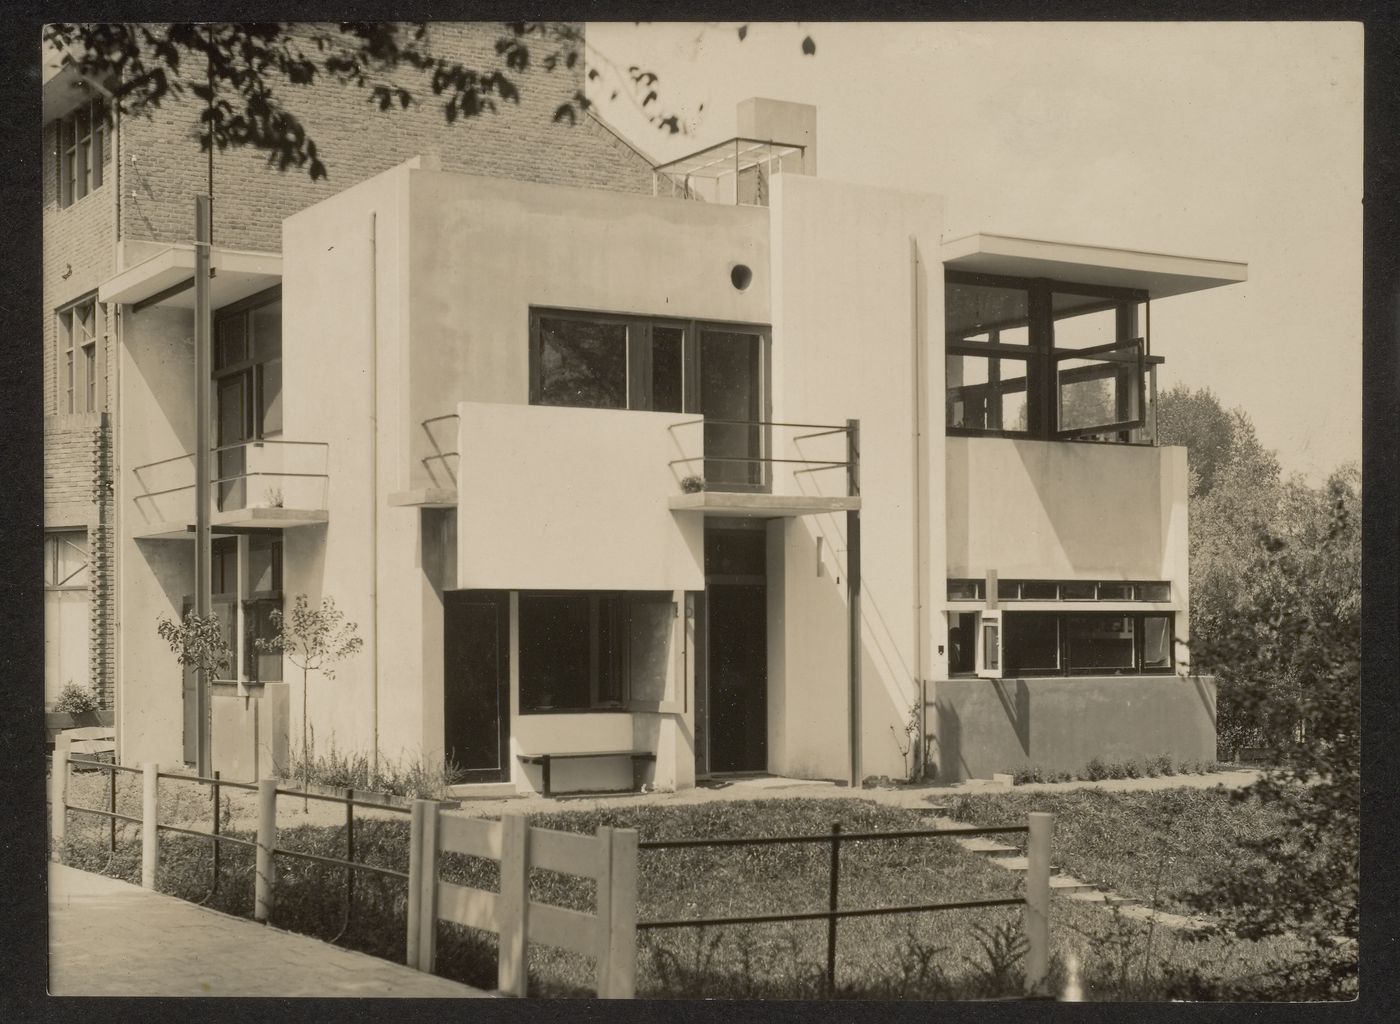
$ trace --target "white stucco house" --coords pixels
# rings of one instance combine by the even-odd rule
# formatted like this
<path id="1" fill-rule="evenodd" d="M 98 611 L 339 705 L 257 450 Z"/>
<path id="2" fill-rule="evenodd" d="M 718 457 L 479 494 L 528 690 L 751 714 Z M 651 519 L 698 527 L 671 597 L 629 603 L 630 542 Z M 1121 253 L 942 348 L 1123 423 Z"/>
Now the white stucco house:
<path id="1" fill-rule="evenodd" d="M 899 742 L 912 715 L 934 777 L 952 781 L 1032 764 L 1074 770 L 1093 757 L 1214 757 L 1214 684 L 1189 674 L 1186 451 L 1154 443 L 1155 370 L 1173 343 L 1150 333 L 1151 304 L 1246 279 L 1243 263 L 991 234 L 945 237 L 943 199 L 821 178 L 813 107 L 759 99 L 740 106 L 737 139 L 657 169 L 655 196 L 469 176 L 413 159 L 285 219 L 281 257 L 216 249 L 214 593 L 240 657 L 213 701 L 215 766 L 245 777 L 266 769 L 300 730 L 300 679 L 252 649 L 278 602 L 330 594 L 358 625 L 366 648 L 312 691 L 310 717 L 322 742 L 399 757 L 449 757 L 483 793 L 550 789 L 685 788 L 703 777 L 741 771 L 853 782 L 908 770 Z M 189 248 L 171 245 L 104 284 L 101 298 L 127 307 L 120 352 L 118 735 L 123 761 L 188 759 L 189 704 L 153 621 L 181 612 L 193 570 L 191 310 L 158 297 L 192 272 Z"/>

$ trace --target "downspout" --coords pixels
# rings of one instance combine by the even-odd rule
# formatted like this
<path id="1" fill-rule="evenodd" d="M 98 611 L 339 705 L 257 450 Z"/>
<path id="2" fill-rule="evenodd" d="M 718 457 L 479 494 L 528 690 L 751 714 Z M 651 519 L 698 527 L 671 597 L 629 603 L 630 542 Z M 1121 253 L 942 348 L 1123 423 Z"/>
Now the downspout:
<path id="1" fill-rule="evenodd" d="M 371 607 L 370 634 L 373 654 L 371 666 L 372 700 L 372 751 L 371 756 L 372 774 L 377 777 L 379 752 L 379 671 L 378 624 L 379 540 L 377 527 L 379 490 L 378 449 L 378 395 L 377 258 L 377 211 L 371 211 L 370 234 L 370 322 L 371 338 L 370 399 L 371 429 L 370 460 L 371 497 L 370 504 L 370 529 L 372 565 L 370 595 Z"/>
<path id="2" fill-rule="evenodd" d="M 923 779 L 928 761 L 926 746 L 928 735 L 926 717 L 927 703 L 925 661 L 927 638 L 925 578 L 926 574 L 924 532 L 926 505 L 925 482 L 928 471 L 926 445 L 926 404 L 923 400 L 924 348 L 921 315 L 922 269 L 916 237 L 910 236 L 912 279 L 913 343 L 913 366 L 914 496 L 913 509 L 915 584 L 914 620 L 915 624 L 914 650 L 916 715 L 917 723 L 915 779 Z"/>

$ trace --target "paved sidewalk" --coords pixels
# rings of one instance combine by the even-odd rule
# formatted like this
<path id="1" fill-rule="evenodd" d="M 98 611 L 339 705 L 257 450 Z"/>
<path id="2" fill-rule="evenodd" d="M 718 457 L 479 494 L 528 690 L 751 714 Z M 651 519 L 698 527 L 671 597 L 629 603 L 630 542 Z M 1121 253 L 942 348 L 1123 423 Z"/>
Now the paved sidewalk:
<path id="1" fill-rule="evenodd" d="M 51 863 L 49 873 L 49 993 L 55 996 L 259 996 L 483 998 L 491 994 L 434 975 L 205 908 L 120 881 Z"/>

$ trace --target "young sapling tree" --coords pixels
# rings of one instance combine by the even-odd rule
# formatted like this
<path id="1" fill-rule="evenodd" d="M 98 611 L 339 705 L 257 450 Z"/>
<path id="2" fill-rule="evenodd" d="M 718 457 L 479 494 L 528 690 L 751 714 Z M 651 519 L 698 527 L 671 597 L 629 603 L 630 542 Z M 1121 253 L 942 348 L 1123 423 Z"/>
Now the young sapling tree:
<path id="1" fill-rule="evenodd" d="M 326 596 L 319 608 L 312 607 L 306 594 L 298 594 L 290 612 L 274 611 L 271 617 L 276 634 L 270 638 L 260 638 L 255 641 L 255 649 L 261 653 L 281 653 L 303 672 L 303 792 L 309 792 L 311 760 L 308 708 L 309 675 L 319 670 L 328 679 L 334 679 L 336 663 L 357 653 L 363 646 L 363 639 L 357 635 L 357 623 L 345 620 L 344 613 L 336 607 L 334 598 Z M 307 800 L 304 796 L 304 811 L 307 807 Z"/>

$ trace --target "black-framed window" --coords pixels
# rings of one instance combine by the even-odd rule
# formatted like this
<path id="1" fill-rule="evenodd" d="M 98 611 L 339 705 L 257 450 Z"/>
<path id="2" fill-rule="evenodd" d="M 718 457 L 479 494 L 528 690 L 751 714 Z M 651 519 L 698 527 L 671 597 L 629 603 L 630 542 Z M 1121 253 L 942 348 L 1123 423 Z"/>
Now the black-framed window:
<path id="1" fill-rule="evenodd" d="M 677 611 L 671 592 L 633 591 L 530 591 L 518 595 L 520 706 L 521 714 L 627 710 L 632 703 L 653 703 L 663 700 L 675 642 L 674 629 Z"/>
<path id="2" fill-rule="evenodd" d="M 1174 615 L 1170 613 L 1130 612 L 1008 612 L 1003 613 L 1005 676 L 1052 676 L 1171 673 L 1174 669 Z"/>
<path id="3" fill-rule="evenodd" d="M 699 414 L 705 417 L 703 444 L 705 459 L 689 467 L 715 489 L 763 490 L 769 477 L 762 457 L 768 442 L 766 423 L 770 407 L 769 359 L 770 329 L 766 326 L 551 309 L 530 309 L 529 402 L 536 405 Z"/>
<path id="4" fill-rule="evenodd" d="M 1147 420 L 1146 368 L 1153 362 L 1148 339 L 1139 332 L 1139 307 L 1148 300 L 1145 291 L 1083 285 L 1074 283 L 947 271 L 945 277 L 946 428 L 949 435 L 985 435 L 1066 440 L 1133 441 Z"/>
<path id="5" fill-rule="evenodd" d="M 256 647 L 257 640 L 270 640 L 277 634 L 273 613 L 283 611 L 283 542 L 279 533 L 249 534 L 241 551 L 238 537 L 218 537 L 211 544 L 211 585 L 212 610 L 217 614 L 232 656 L 232 663 L 223 671 L 244 681 L 262 683 L 283 680 L 283 665 L 281 652 L 259 653 Z M 241 613 L 243 627 L 239 629 L 237 619 Z"/>
<path id="6" fill-rule="evenodd" d="M 1024 601 L 1077 602 L 1081 601 L 1166 603 L 1172 599 L 1170 581 L 1045 580 L 997 579 L 997 596 L 999 601 L 1013 602 Z M 948 601 L 984 600 L 986 582 L 981 579 L 955 579 L 948 579 L 947 589 Z"/>
<path id="7" fill-rule="evenodd" d="M 59 206 L 66 208 L 102 186 L 106 155 L 107 109 L 103 100 L 97 99 L 85 102 L 57 122 L 57 161 Z"/>

